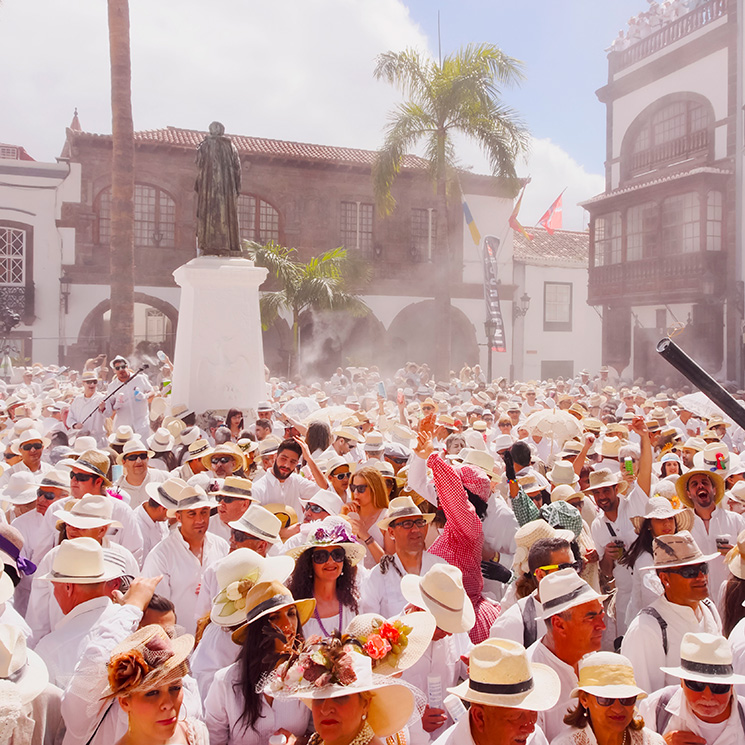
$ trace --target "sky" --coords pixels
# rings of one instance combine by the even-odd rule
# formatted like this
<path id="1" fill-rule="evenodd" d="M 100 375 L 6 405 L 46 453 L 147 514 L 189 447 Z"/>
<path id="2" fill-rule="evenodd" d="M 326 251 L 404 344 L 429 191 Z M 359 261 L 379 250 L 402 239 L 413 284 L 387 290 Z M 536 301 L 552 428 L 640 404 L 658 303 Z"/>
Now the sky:
<path id="1" fill-rule="evenodd" d="M 522 205 L 521 222 L 532 226 L 564 188 L 564 228 L 584 229 L 587 214 L 576 203 L 604 190 L 605 110 L 594 93 L 607 79 L 606 49 L 629 18 L 648 7 L 644 0 L 349 0 L 130 0 L 133 111 L 136 130 L 175 126 L 205 130 L 211 120 L 221 120 L 230 133 L 371 149 L 379 148 L 388 112 L 402 99 L 392 87 L 373 78 L 376 54 L 410 47 L 437 56 L 439 9 L 441 50 L 445 55 L 470 42 L 492 43 L 523 63 L 526 79 L 519 88 L 502 91 L 504 101 L 518 111 L 531 133 L 530 155 L 517 166 L 519 175 L 532 177 Z M 110 91 L 106 3 L 102 0 L 2 0 L 0 16 L 0 142 L 21 145 L 37 160 L 52 161 L 59 155 L 75 106 L 84 131 L 111 132 Z M 481 173 L 488 170 L 477 146 L 463 141 L 457 149 L 461 164 Z"/>

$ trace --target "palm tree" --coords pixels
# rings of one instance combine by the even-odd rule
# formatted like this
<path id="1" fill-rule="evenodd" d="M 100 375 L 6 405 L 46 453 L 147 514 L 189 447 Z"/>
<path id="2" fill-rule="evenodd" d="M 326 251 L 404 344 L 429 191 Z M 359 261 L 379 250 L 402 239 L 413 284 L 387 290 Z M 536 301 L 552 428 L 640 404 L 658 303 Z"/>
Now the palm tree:
<path id="1" fill-rule="evenodd" d="M 500 101 L 501 87 L 519 83 L 523 79 L 522 64 L 491 44 L 473 44 L 447 56 L 440 62 L 421 56 L 417 51 L 389 52 L 378 56 L 375 77 L 397 86 L 408 100 L 398 105 L 390 115 L 383 146 L 378 152 L 373 169 L 373 183 L 379 211 L 382 215 L 391 214 L 396 204 L 391 191 L 406 153 L 422 145 L 429 175 L 436 187 L 437 211 L 436 281 L 434 290 L 436 335 L 435 366 L 437 378 L 448 379 L 451 361 L 450 301 L 451 255 L 449 240 L 448 196 L 457 188 L 457 165 L 453 138 L 458 133 L 478 142 L 487 157 L 493 175 L 502 177 L 516 190 L 515 160 L 527 149 L 528 133 L 516 113 Z"/>
<path id="2" fill-rule="evenodd" d="M 368 279 L 367 267 L 348 258 L 346 249 L 340 247 L 328 251 L 303 263 L 295 259 L 296 250 L 271 242 L 264 246 L 250 242 L 245 242 L 246 252 L 256 265 L 267 268 L 281 289 L 263 292 L 260 299 L 262 325 L 265 330 L 273 323 L 283 310 L 292 314 L 293 345 L 288 363 L 289 373 L 294 372 L 299 352 L 299 332 L 300 318 L 305 310 L 326 311 L 343 311 L 359 318 L 369 313 L 369 307 L 348 287 L 363 285 Z"/>
<path id="3" fill-rule="evenodd" d="M 116 354 L 128 355 L 133 351 L 134 341 L 134 134 L 131 100 L 131 72 L 128 0 L 108 0 L 108 17 L 111 73 L 112 137 L 111 232 L 110 253 L 111 318 L 110 351 Z"/>

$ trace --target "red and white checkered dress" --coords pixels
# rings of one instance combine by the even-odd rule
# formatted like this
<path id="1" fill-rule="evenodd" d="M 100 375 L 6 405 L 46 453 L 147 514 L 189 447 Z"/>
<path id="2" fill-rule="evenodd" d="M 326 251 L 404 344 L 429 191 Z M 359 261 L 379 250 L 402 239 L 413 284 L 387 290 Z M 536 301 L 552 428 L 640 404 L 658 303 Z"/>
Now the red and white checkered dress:
<path id="1" fill-rule="evenodd" d="M 464 474 L 460 474 L 436 452 L 429 456 L 427 463 L 433 474 L 433 479 L 440 506 L 445 513 L 446 521 L 443 531 L 429 549 L 430 553 L 439 556 L 462 571 L 465 590 L 473 604 L 476 615 L 476 622 L 470 633 L 471 642 L 477 644 L 489 637 L 489 632 L 501 609 L 499 605 L 482 596 L 483 578 L 481 572 L 482 548 L 484 537 L 482 523 L 468 497 L 463 484 L 463 479 L 467 480 L 470 491 L 478 491 L 473 486 L 485 479 L 488 486 L 488 477 L 475 466 L 462 466 Z"/>

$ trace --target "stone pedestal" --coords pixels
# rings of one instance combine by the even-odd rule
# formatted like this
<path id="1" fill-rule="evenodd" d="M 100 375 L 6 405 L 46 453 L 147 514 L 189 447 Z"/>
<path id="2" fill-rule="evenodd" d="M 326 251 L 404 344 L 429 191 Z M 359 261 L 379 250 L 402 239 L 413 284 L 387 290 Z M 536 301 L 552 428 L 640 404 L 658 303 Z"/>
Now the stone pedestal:
<path id="1" fill-rule="evenodd" d="M 266 398 L 263 349 L 259 304 L 259 288 L 267 274 L 267 269 L 255 267 L 252 261 L 242 258 L 229 258 L 214 256 L 200 256 L 173 271 L 174 279 L 181 288 L 179 315 L 175 349 L 172 402 L 186 404 L 198 413 L 208 410 L 226 410 L 232 407 L 247 410 Z"/>

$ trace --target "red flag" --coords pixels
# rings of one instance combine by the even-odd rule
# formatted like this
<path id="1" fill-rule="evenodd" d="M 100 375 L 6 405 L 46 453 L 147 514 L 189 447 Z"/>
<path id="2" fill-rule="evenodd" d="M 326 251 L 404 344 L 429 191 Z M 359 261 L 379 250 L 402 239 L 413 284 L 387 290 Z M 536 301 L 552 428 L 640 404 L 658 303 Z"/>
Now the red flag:
<path id="1" fill-rule="evenodd" d="M 533 240 L 533 235 L 527 232 L 518 220 L 517 216 L 520 209 L 522 199 L 525 189 L 525 185 L 521 191 L 512 213 L 509 219 L 509 224 L 511 228 L 521 233 L 526 238 L 529 240 Z"/>
<path id="2" fill-rule="evenodd" d="M 553 235 L 554 231 L 562 228 L 562 197 L 565 189 L 552 204 L 543 216 L 539 219 L 538 224 L 544 227 L 549 235 Z"/>

